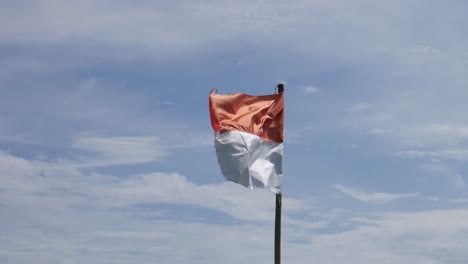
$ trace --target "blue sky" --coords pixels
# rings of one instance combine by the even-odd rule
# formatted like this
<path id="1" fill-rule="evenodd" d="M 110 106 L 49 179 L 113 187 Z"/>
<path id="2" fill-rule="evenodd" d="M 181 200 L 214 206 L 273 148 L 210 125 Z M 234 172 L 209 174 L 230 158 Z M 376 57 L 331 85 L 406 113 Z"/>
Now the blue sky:
<path id="1" fill-rule="evenodd" d="M 468 213 L 468 121 L 466 117 L 468 92 L 468 22 L 466 1 L 179 1 L 1 1 L 0 6 L 0 263 L 240 263 L 273 263 L 274 194 L 265 190 L 249 190 L 239 185 L 224 182 L 216 161 L 208 112 L 208 92 L 215 87 L 222 93 L 269 94 L 279 82 L 286 84 L 283 226 L 283 263 L 465 263 L 467 259 Z"/>

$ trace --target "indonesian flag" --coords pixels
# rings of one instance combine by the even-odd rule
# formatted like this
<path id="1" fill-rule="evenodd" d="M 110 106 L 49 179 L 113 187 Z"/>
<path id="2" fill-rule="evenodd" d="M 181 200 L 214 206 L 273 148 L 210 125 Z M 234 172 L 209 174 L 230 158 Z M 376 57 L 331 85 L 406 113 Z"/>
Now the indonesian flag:
<path id="1" fill-rule="evenodd" d="M 252 189 L 257 188 L 268 188 L 276 193 L 281 193 L 283 169 L 282 167 L 283 149 L 284 105 L 284 98 L 283 93 L 258 96 L 254 96 L 238 93 L 223 95 L 209 93 L 209 105 L 211 124 L 215 132 L 215 146 L 218 162 L 225 179 Z"/>

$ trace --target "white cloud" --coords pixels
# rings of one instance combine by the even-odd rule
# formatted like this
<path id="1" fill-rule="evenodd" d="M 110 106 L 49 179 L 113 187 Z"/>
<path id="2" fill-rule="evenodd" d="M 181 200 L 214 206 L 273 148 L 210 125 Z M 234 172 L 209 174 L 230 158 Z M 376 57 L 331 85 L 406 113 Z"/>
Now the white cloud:
<path id="1" fill-rule="evenodd" d="M 63 202 L 69 201 L 84 203 L 88 202 L 88 199 L 93 199 L 95 205 L 103 208 L 126 207 L 137 204 L 154 203 L 180 204 L 212 209 L 226 214 L 238 219 L 256 221 L 270 221 L 274 212 L 274 196 L 271 192 L 264 190 L 253 191 L 229 182 L 199 185 L 191 182 L 185 177 L 175 173 L 162 173 L 158 172 L 117 177 L 110 175 L 84 172 L 80 169 L 96 164 L 88 160 L 93 160 L 94 156 L 89 156 L 85 159 L 65 162 L 59 160 L 52 162 L 47 162 L 23 159 L 0 152 L 0 174 L 6 176 L 0 179 L 1 186 L 7 191 L 3 201 L 15 203 L 14 197 L 24 200 L 34 201 L 63 198 Z M 306 210 L 308 206 L 305 200 L 285 198 L 283 202 L 288 204 L 287 212 Z M 115 165 L 120 165 L 121 159 L 110 161 Z M 61 190 L 55 197 L 55 190 Z"/>
<path id="2" fill-rule="evenodd" d="M 370 108 L 370 104 L 368 103 L 356 103 L 358 104 L 354 104 L 350 107 L 350 111 L 353 112 L 361 112 L 366 110 Z"/>
<path id="3" fill-rule="evenodd" d="M 457 174 L 455 174 L 455 178 L 454 185 L 457 189 L 463 189 L 467 186 L 466 185 L 464 178 L 461 175 Z"/>
<path id="4" fill-rule="evenodd" d="M 333 187 L 343 193 L 353 198 L 363 202 L 374 203 L 380 204 L 387 203 L 402 199 L 413 198 L 419 196 L 419 193 L 396 194 L 377 192 L 379 193 L 367 193 L 343 186 L 344 185 L 334 184 Z"/>
<path id="5" fill-rule="evenodd" d="M 296 248 L 292 244 L 287 249 L 292 250 L 291 255 L 297 255 L 293 262 L 299 264 L 301 260 L 306 259 L 311 262 L 322 263 L 372 263 L 381 262 L 409 264 L 416 263 L 462 263 L 468 256 L 462 247 L 468 246 L 464 238 L 466 231 L 462 231 L 467 225 L 462 219 L 468 214 L 467 210 L 447 210 L 443 211 L 432 211 L 412 213 L 393 213 L 380 215 L 374 218 L 368 216 L 364 218 L 364 223 L 357 228 L 348 232 L 342 232 L 334 234 L 315 235 L 310 245 Z M 356 252 L 366 252 L 366 254 L 356 254 Z M 307 254 L 303 255 L 305 250 L 309 250 Z M 331 248 L 336 250 L 329 250 Z"/>
<path id="6" fill-rule="evenodd" d="M 125 84 L 107 81 L 94 77 L 87 77 L 76 80 L 67 80 L 68 85 L 58 85 L 40 81 L 34 84 L 37 89 L 31 89 L 29 86 L 0 89 L 0 118 L 2 122 L 0 129 L 0 141 L 41 146 L 45 149 L 49 147 L 61 148 L 68 144 L 70 140 L 79 141 L 81 137 L 99 137 L 99 135 L 109 135 L 113 136 L 128 135 L 142 138 L 140 144 L 148 144 L 147 148 L 152 146 L 163 155 L 162 145 L 174 145 L 182 142 L 189 141 L 188 145 L 200 144 L 202 137 L 206 137 L 204 132 L 200 132 L 204 127 L 194 130 L 193 125 L 188 125 L 185 119 L 170 118 L 161 110 L 169 102 L 155 94 L 148 96 L 141 93 Z M 155 142 L 159 138 L 165 138 L 164 142 Z M 188 135 L 182 132 L 188 130 L 193 131 Z M 178 109 L 171 108 L 172 113 Z M 125 153 L 132 149 L 126 148 Z M 18 77 L 15 83 L 23 77 Z M 162 105 L 158 102 L 166 102 Z M 81 132 L 86 130 L 86 134 Z"/>
<path id="7" fill-rule="evenodd" d="M 314 86 L 307 86 L 303 88 L 303 92 L 306 94 L 317 94 L 323 92 L 320 89 Z"/>
<path id="8" fill-rule="evenodd" d="M 451 169 L 444 165 L 439 163 L 433 162 L 434 163 L 429 163 L 421 165 L 421 168 L 426 171 L 434 173 L 443 174 L 448 175 L 446 174 L 451 174 L 453 173 Z"/>
<path id="9" fill-rule="evenodd" d="M 164 105 L 174 105 L 174 102 L 170 101 L 160 101 L 162 102 L 158 102 L 157 104 Z"/>
<path id="10" fill-rule="evenodd" d="M 178 56 L 196 51 L 211 50 L 221 41 L 227 41 L 243 36 L 249 37 L 255 34 L 262 36 L 269 32 L 276 32 L 278 27 L 282 26 L 285 16 L 291 17 L 285 13 L 279 17 L 277 10 L 288 6 L 284 3 L 278 3 L 271 5 L 265 5 L 259 2 L 253 3 L 231 2 L 222 3 L 214 2 L 179 2 L 155 3 L 149 2 L 136 4 L 125 1 L 107 1 L 97 2 L 84 0 L 77 3 L 65 4 L 59 1 L 48 0 L 35 4 L 2 7 L 0 14 L 5 24 L 16 25 L 14 30 L 8 27 L 0 27 L 0 39 L 3 44 L 34 43 L 41 45 L 64 45 L 71 46 L 78 42 L 86 43 L 86 47 L 91 47 L 101 50 L 106 50 L 107 54 L 124 59 L 131 59 L 142 54 L 161 56 L 165 55 Z M 34 18 L 35 22 L 22 20 L 18 18 L 19 13 Z M 132 54 L 117 52 L 120 50 L 133 50 Z"/>
<path id="11" fill-rule="evenodd" d="M 439 162 L 431 162 L 433 163 L 423 164 L 421 167 L 423 170 L 439 176 L 442 176 L 442 178 L 446 182 L 451 186 L 457 189 L 461 190 L 465 189 L 466 185 L 465 181 L 463 176 L 458 173 L 454 172 L 454 170 L 447 165 L 443 163 Z"/>
<path id="12" fill-rule="evenodd" d="M 155 258 L 161 262 L 170 264 L 181 263 L 237 263 L 247 256 L 252 263 L 272 263 L 272 225 L 233 224 L 228 226 L 212 224 L 154 220 L 150 221 L 136 221 L 127 215 L 109 214 L 102 218 L 107 223 L 82 225 L 77 231 L 62 235 L 56 231 L 52 237 L 48 231 L 46 236 L 32 226 L 25 227 L 25 232 L 19 233 L 17 229 L 7 230 L 7 235 L 16 234 L 15 242 L 2 246 L 3 256 L 7 256 L 16 263 L 25 263 L 33 259 L 37 264 L 58 261 L 86 261 L 86 263 L 102 263 L 108 261 L 115 263 L 153 263 Z M 466 210 L 447 210 L 415 213 L 398 213 L 386 214 L 375 217 L 370 216 L 362 217 L 362 222 L 358 223 L 358 227 L 347 231 L 327 234 L 319 233 L 299 233 L 304 239 L 298 243 L 295 236 L 299 230 L 289 230 L 283 233 L 283 244 L 282 258 L 285 263 L 301 263 L 305 261 L 336 264 L 348 262 L 353 263 L 372 264 L 377 261 L 402 264 L 425 263 L 437 264 L 450 263 L 462 263 L 468 256 L 466 252 L 466 218 L 468 214 Z M 15 252 L 21 249 L 28 249 L 28 254 L 22 253 L 23 261 Z M 77 222 L 68 223 L 68 227 L 80 227 Z M 57 227 L 65 227 L 64 222 Z M 366 254 L 356 254 L 356 252 L 366 252 Z M 223 250 L 218 248 L 223 244 Z"/>
<path id="13" fill-rule="evenodd" d="M 143 163 L 157 161 L 168 155 L 167 147 L 160 143 L 158 138 L 146 136 L 140 137 L 106 137 L 80 136 L 74 139 L 72 146 L 73 148 L 97 154 L 96 155 L 92 162 L 88 157 L 86 163 L 81 164 L 82 166 L 91 167 Z"/>
<path id="14" fill-rule="evenodd" d="M 453 203 L 468 203 L 468 199 L 465 199 L 461 198 L 459 199 L 451 199 L 450 201 Z"/>
<path id="15" fill-rule="evenodd" d="M 461 161 L 468 160 L 468 150 L 464 149 L 450 149 L 448 150 L 429 151 L 421 150 L 410 150 L 400 151 L 396 153 L 396 155 L 405 158 L 430 158 L 447 159 L 451 159 Z"/>
<path id="16" fill-rule="evenodd" d="M 455 137 L 468 137 L 468 126 L 455 125 L 447 124 L 433 124 L 423 128 L 422 131 L 429 134 L 437 134 L 443 137 L 450 137 L 448 138 Z"/>
<path id="17" fill-rule="evenodd" d="M 212 146 L 213 144 L 213 140 L 214 140 L 213 136 L 210 132 L 209 134 L 206 134 L 189 138 L 186 137 L 188 136 L 183 136 L 185 137 L 185 141 L 181 143 L 179 139 L 178 143 L 171 144 L 171 148 L 188 148 L 206 146 Z"/>
<path id="18" fill-rule="evenodd" d="M 3 213 L 0 246 L 0 260 L 7 259 L 16 263 L 36 263 L 71 262 L 102 263 L 108 261 L 115 263 L 153 263 L 155 258 L 164 263 L 237 263 L 246 256 L 256 263 L 270 263 L 273 233 L 274 195 L 268 191 L 252 191 L 234 184 L 196 184 L 176 173 L 150 173 L 123 177 L 69 170 L 60 163 L 48 163 L 21 158 L 0 152 L 0 208 Z M 466 233 L 468 223 L 462 220 L 468 217 L 467 210 L 450 210 L 404 213 L 381 213 L 365 214 L 351 211 L 346 214 L 328 205 L 319 210 L 313 210 L 318 204 L 312 206 L 309 200 L 286 199 L 282 202 L 284 207 L 283 238 L 283 260 L 289 263 L 302 263 L 306 259 L 313 262 L 340 263 L 347 262 L 368 264 L 383 260 L 401 263 L 446 263 L 466 259 Z M 160 203 L 211 209 L 249 222 L 213 221 L 207 216 L 190 212 L 192 219 L 186 221 L 178 214 L 171 216 L 169 209 L 155 209 L 151 206 Z M 413 197 L 417 194 L 364 194 L 336 184 L 337 189 L 363 201 L 381 203 Z M 303 217 L 292 217 L 296 213 L 315 212 L 319 220 L 311 221 Z M 338 229 L 324 232 L 332 220 L 344 226 L 345 230 Z M 225 250 L 212 250 L 222 244 Z M 142 204 L 149 205 L 146 209 L 137 206 Z M 368 254 L 356 254 L 356 252 L 368 252 Z"/>
<path id="19" fill-rule="evenodd" d="M 374 135 L 381 135 L 385 134 L 392 133 L 392 131 L 387 129 L 375 128 L 377 129 L 373 129 L 369 131 L 369 134 Z"/>
<path id="20" fill-rule="evenodd" d="M 359 1 L 355 4 L 344 2 L 317 1 L 313 2 L 302 0 L 292 5 L 287 1 L 278 1 L 267 3 L 261 1 L 247 2 L 232 1 L 226 2 L 207 1 L 201 2 L 184 1 L 180 2 L 148 2 L 136 4 L 128 1 L 102 1 L 98 2 L 86 0 L 75 3 L 64 3 L 53 0 L 46 0 L 36 4 L 20 4 L 16 6 L 7 5 L 0 9 L 4 25 L 15 25 L 14 30 L 9 27 L 0 27 L 0 39 L 4 44 L 33 43 L 40 45 L 64 45 L 72 46 L 77 43 L 86 43 L 84 49 L 95 48 L 125 59 L 132 59 L 139 54 L 164 56 L 169 54 L 174 57 L 183 56 L 194 51 L 201 52 L 215 48 L 229 46 L 235 40 L 244 44 L 253 40 L 257 43 L 270 46 L 274 44 L 300 54 L 331 58 L 343 61 L 369 59 L 372 55 L 399 54 L 390 52 L 402 46 L 408 50 L 420 34 L 419 20 L 414 18 L 413 13 L 424 14 L 428 17 L 433 17 L 435 11 L 429 8 L 421 9 L 405 3 L 376 5 L 365 1 Z M 430 21 L 427 26 L 451 29 L 436 31 L 447 39 L 458 34 L 457 28 L 453 28 L 447 19 L 443 24 Z M 21 20 L 21 15 L 36 18 L 31 20 Z M 132 53 L 115 51 L 114 49 L 134 50 Z M 399 14 L 399 19 L 395 20 L 393 14 Z M 367 45 L 372 40 L 372 45 Z"/>
<path id="21" fill-rule="evenodd" d="M 37 263 L 48 263 L 56 261 L 81 260 L 90 263 L 100 263 L 111 260 L 115 263 L 127 263 L 136 257 L 130 252 L 139 252 L 138 263 L 145 263 L 157 258 L 166 263 L 193 263 L 193 256 L 205 263 L 217 263 L 226 257 L 224 253 L 204 259 L 203 254 L 207 254 L 218 243 L 230 243 L 238 249 L 255 245 L 260 248 L 268 239 L 267 234 L 271 232 L 274 215 L 274 194 L 266 190 L 253 191 L 232 183 L 196 184 L 176 173 L 150 173 L 134 175 L 116 176 L 78 170 L 91 162 L 86 159 L 93 159 L 93 155 L 74 161 L 73 166 L 60 160 L 47 162 L 25 159 L 0 152 L 0 210 L 6 214 L 3 223 L 0 256 L 20 264 L 33 260 Z M 293 231 L 299 228 L 304 232 L 325 227 L 325 221 L 304 221 L 292 218 L 288 214 L 309 209 L 307 200 L 284 198 L 283 229 Z M 231 216 L 234 220 L 224 224 L 203 224 L 200 222 L 214 222 L 207 215 L 190 213 L 193 220 L 186 222 L 179 218 L 179 214 L 171 216 L 167 211 L 173 209 L 151 209 L 157 205 L 169 205 L 176 210 L 177 206 L 188 206 L 193 208 L 208 209 Z M 94 148 L 84 143 L 83 148 L 112 154 L 114 143 L 134 141 L 113 138 L 109 140 L 85 140 L 79 142 L 96 143 Z M 24 261 L 18 258 L 17 251 L 29 251 Z M 258 257 L 260 261 L 268 251 L 266 247 Z M 193 237 L 205 242 L 199 243 L 185 237 Z M 141 209 L 139 205 L 147 205 L 152 213 L 145 209 Z M 241 238 L 248 246 L 236 244 Z M 255 253 L 249 253 L 250 258 L 256 259 Z M 243 224 L 239 220 L 251 222 Z M 128 241 L 123 244 L 115 241 Z M 181 247 L 186 249 L 179 252 Z"/>
<path id="22" fill-rule="evenodd" d="M 468 126 L 464 125 L 446 124 L 442 124 L 434 123 L 432 124 L 423 124 L 407 126 L 400 130 L 400 136 L 409 140 L 418 141 L 422 145 L 426 147 L 450 147 L 463 146 L 465 142 L 468 137 Z"/>
<path id="23" fill-rule="evenodd" d="M 290 129 L 285 129 L 284 132 L 285 142 L 288 144 L 298 144 L 302 142 L 303 138 L 303 134 L 300 133 Z"/>

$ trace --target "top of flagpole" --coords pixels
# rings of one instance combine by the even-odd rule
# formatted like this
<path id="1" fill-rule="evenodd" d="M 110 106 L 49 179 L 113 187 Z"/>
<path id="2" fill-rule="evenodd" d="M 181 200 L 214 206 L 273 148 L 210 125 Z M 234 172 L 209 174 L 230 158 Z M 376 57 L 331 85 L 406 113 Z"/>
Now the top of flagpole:
<path id="1" fill-rule="evenodd" d="M 277 85 L 278 93 L 278 94 L 282 94 L 284 91 L 284 84 L 279 84 Z"/>

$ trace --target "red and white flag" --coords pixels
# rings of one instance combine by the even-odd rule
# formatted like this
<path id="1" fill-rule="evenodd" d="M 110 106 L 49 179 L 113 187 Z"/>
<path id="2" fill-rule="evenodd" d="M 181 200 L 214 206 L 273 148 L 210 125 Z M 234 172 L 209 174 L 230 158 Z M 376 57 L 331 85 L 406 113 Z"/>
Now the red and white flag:
<path id="1" fill-rule="evenodd" d="M 259 96 L 254 96 L 238 93 L 223 95 L 209 93 L 209 106 L 211 123 L 215 133 L 215 147 L 219 165 L 226 180 L 235 182 L 249 188 L 268 188 L 276 193 L 281 193 L 283 169 L 282 163 L 283 155 L 284 102 L 283 93 Z"/>

